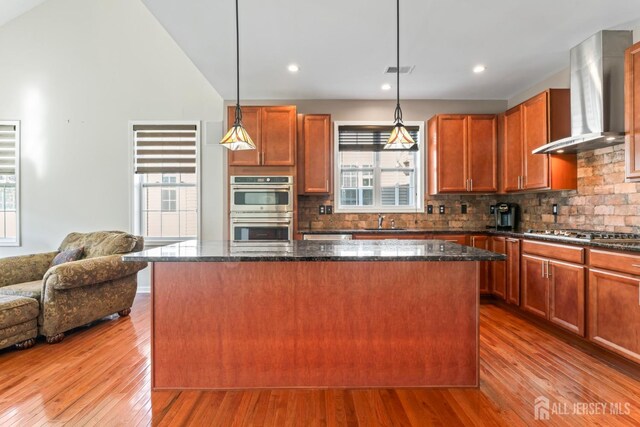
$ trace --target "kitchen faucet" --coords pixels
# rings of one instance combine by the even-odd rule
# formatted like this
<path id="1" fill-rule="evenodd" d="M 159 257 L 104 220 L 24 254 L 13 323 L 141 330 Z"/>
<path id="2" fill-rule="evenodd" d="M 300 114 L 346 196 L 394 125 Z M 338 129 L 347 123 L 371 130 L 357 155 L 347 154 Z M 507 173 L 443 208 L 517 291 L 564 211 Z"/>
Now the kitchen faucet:
<path id="1" fill-rule="evenodd" d="M 381 214 L 378 214 L 378 229 L 382 229 L 383 223 L 385 217 Z"/>

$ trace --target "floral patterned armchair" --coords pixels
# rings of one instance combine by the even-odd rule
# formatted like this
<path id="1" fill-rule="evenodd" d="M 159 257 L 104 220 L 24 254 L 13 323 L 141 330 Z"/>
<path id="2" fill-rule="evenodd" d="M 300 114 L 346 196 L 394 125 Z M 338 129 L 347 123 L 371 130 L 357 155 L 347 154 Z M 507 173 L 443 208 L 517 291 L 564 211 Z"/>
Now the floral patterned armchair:
<path id="1" fill-rule="evenodd" d="M 121 254 L 142 250 L 144 243 L 142 237 L 114 231 L 103 231 L 90 233 L 70 233 L 60 245 L 59 252 L 82 247 L 85 258 L 51 267 L 51 262 L 58 252 L 53 252 L 0 259 L 0 295 L 13 295 L 29 297 L 39 301 L 38 331 L 40 335 L 44 335 L 49 343 L 61 342 L 66 331 L 115 313 L 125 317 L 130 313 L 137 288 L 137 272 L 146 267 L 145 262 L 125 263 L 121 260 Z"/>

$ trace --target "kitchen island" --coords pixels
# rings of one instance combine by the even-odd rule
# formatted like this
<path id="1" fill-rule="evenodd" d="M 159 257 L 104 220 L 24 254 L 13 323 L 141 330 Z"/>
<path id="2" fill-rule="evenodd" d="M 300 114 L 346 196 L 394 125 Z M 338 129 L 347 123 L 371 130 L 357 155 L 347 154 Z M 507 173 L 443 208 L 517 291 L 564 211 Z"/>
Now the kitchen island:
<path id="1" fill-rule="evenodd" d="M 268 245 L 252 243 L 234 244 L 227 242 L 186 242 L 123 256 L 125 261 L 148 261 L 152 267 L 152 389 L 210 389 L 304 387 L 477 387 L 479 366 L 478 334 L 479 304 L 477 273 L 480 261 L 503 260 L 503 255 L 439 240 L 406 241 L 297 241 Z"/>

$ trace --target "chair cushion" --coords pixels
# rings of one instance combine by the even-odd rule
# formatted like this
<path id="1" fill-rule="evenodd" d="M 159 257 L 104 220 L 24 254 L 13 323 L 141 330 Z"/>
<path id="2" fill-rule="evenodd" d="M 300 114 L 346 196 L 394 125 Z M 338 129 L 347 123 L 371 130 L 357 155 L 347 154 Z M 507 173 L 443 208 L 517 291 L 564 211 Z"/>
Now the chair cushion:
<path id="1" fill-rule="evenodd" d="M 0 296 L 4 295 L 7 296 L 18 296 L 32 298 L 37 302 L 41 301 L 42 291 L 43 285 L 42 280 L 35 280 L 37 281 L 26 282 L 18 284 L 0 287 Z"/>
<path id="2" fill-rule="evenodd" d="M 82 258 L 84 251 L 84 247 L 69 249 L 59 253 L 55 256 L 51 263 L 51 267 L 61 264 L 78 260 Z"/>
<path id="3" fill-rule="evenodd" d="M 86 258 L 91 258 L 110 255 L 123 254 L 130 252 L 135 248 L 138 241 L 137 237 L 130 234 L 118 231 L 100 231 L 89 233 L 70 233 L 63 241 L 60 246 L 59 251 L 65 251 L 71 249 L 84 248 L 84 254 Z"/>
<path id="4" fill-rule="evenodd" d="M 16 296 L 0 295 L 0 328 L 2 329 L 28 322 L 37 318 L 39 311 L 39 304 L 35 299 Z"/>

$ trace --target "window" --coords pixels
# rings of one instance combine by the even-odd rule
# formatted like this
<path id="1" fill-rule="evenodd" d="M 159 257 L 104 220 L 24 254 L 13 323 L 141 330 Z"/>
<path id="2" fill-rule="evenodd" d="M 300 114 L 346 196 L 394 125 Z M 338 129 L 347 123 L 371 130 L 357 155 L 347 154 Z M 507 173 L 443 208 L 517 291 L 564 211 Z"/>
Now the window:
<path id="1" fill-rule="evenodd" d="M 19 154 L 19 122 L 15 121 L 0 121 L 0 246 L 15 246 L 19 245 Z"/>
<path id="2" fill-rule="evenodd" d="M 336 122 L 336 153 L 335 188 L 337 212 L 414 212 L 423 210 L 423 171 L 424 164 L 422 143 L 423 123 L 406 123 L 407 128 L 417 143 L 414 149 L 406 150 L 383 150 L 392 128 L 388 125 Z"/>
<path id="3" fill-rule="evenodd" d="M 135 210 L 134 219 L 136 232 L 144 236 L 149 244 L 160 244 L 197 238 L 199 226 L 199 202 L 198 151 L 199 131 L 197 123 L 156 124 L 136 123 L 132 127 L 134 144 L 135 174 Z"/>

